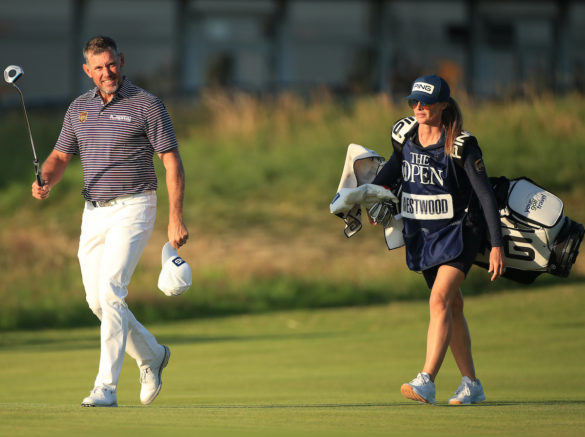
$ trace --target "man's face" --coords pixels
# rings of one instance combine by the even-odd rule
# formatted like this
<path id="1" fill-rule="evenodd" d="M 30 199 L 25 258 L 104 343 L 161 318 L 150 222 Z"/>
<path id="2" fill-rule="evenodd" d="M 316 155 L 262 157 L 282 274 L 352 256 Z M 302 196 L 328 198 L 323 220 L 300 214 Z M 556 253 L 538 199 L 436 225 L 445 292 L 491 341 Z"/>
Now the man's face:
<path id="1" fill-rule="evenodd" d="M 118 57 L 111 49 L 98 54 L 89 53 L 87 63 L 82 65 L 85 72 L 93 81 L 98 88 L 102 97 L 106 101 L 110 101 L 122 82 L 123 78 L 121 69 L 124 64 L 124 58 L 122 54 Z"/>

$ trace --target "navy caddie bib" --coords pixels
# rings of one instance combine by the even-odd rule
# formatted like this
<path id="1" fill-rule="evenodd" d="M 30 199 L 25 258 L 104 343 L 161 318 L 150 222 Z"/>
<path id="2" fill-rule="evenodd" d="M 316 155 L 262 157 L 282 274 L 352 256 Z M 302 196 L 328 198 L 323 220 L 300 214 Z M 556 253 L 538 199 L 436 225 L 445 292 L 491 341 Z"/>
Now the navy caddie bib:
<path id="1" fill-rule="evenodd" d="M 463 249 L 462 232 L 462 225 L 467 205 L 462 199 L 458 189 L 456 170 L 451 158 L 444 151 L 444 134 L 437 144 L 425 148 L 418 145 L 409 138 L 404 142 L 402 150 L 402 183 L 401 214 L 404 220 L 404 235 L 407 265 L 411 270 L 422 271 L 451 260 L 459 256 Z"/>

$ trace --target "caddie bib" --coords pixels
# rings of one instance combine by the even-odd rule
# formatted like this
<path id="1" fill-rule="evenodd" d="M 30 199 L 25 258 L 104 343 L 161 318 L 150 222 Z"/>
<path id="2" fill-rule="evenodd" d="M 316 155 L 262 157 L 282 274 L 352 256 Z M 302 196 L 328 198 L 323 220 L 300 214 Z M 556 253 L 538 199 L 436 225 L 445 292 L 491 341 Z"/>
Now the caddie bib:
<path id="1" fill-rule="evenodd" d="M 404 235 L 407 265 L 411 270 L 421 271 L 451 260 L 459 256 L 463 249 L 462 226 L 467 204 L 458 191 L 456 169 L 451 159 L 444 151 L 444 134 L 438 144 L 424 148 L 416 144 L 409 138 L 404 143 L 402 151 L 402 185 L 401 214 L 404 220 Z"/>

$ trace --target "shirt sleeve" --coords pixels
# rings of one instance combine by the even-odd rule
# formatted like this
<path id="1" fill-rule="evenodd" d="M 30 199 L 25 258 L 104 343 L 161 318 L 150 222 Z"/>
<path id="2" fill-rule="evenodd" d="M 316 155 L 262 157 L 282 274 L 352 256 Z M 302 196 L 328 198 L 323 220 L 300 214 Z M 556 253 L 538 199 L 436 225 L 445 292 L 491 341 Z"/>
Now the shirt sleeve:
<path id="1" fill-rule="evenodd" d="M 490 237 L 490 243 L 492 247 L 502 246 L 502 236 L 501 232 L 499 211 L 495 195 L 487 174 L 483 161 L 481 151 L 477 143 L 469 143 L 466 147 L 463 165 L 464 170 L 468 177 L 472 187 L 477 196 L 483 211 L 487 224 Z"/>
<path id="2" fill-rule="evenodd" d="M 73 110 L 73 104 L 71 104 L 68 109 L 65 115 L 61 131 L 57 141 L 54 148 L 58 151 L 68 154 L 79 154 L 79 147 L 76 135 L 72 125 L 71 115 L 74 111 Z"/>
<path id="3" fill-rule="evenodd" d="M 153 147 L 156 153 L 163 153 L 178 147 L 178 145 L 171 119 L 163 103 L 156 97 L 146 114 L 146 135 Z"/>
<path id="4" fill-rule="evenodd" d="M 401 177 L 401 161 L 395 151 L 388 160 L 374 179 L 373 184 L 382 185 L 390 187 Z"/>

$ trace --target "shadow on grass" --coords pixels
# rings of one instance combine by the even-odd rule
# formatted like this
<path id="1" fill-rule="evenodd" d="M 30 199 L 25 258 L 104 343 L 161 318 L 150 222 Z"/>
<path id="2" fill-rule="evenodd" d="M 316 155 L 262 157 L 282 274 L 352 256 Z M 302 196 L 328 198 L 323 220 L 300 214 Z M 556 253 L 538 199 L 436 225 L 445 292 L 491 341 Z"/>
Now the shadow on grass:
<path id="1" fill-rule="evenodd" d="M 585 399 L 581 400 L 562 400 L 508 401 L 497 401 L 483 402 L 479 404 L 453 406 L 445 403 L 441 403 L 436 405 L 431 405 L 407 401 L 402 402 L 374 403 L 334 403 L 312 404 L 266 404 L 236 405 L 232 404 L 222 405 L 217 404 L 211 405 L 178 405 L 170 406 L 168 405 L 155 407 L 161 409 L 265 409 L 325 409 L 348 408 L 368 408 L 391 407 L 445 407 L 453 409 L 472 407 L 476 408 L 487 407 L 528 406 L 581 405 L 585 405 Z M 124 406 L 124 408 L 143 408 L 139 406 Z"/>
<path id="2" fill-rule="evenodd" d="M 61 338 L 56 337 L 48 338 L 29 337 L 25 338 L 2 338 L 0 335 L 0 347 L 5 350 L 23 350 L 27 349 L 52 350 L 50 351 L 61 350 L 94 349 L 99 347 L 100 343 L 99 334 L 99 329 L 97 327 L 95 335 Z M 247 335 L 235 336 L 211 336 L 207 337 L 201 336 L 168 336 L 162 335 L 156 337 L 161 344 L 166 344 L 170 346 L 185 344 L 197 344 L 227 342 L 241 342 L 283 340 L 301 340 L 325 338 L 329 338 L 344 335 L 341 333 L 302 333 L 280 334 Z"/>
<path id="3" fill-rule="evenodd" d="M 517 401 L 488 401 L 473 405 L 478 407 L 482 406 L 487 407 L 516 406 L 538 406 L 571 405 L 585 405 L 585 399 L 579 400 L 560 400 L 539 400 Z"/>
<path id="4" fill-rule="evenodd" d="M 447 408 L 453 410 L 469 408 L 506 407 L 527 407 L 568 406 L 572 405 L 585 406 L 585 399 L 575 400 L 563 400 L 556 399 L 552 400 L 499 401 L 488 401 L 478 404 L 453 406 L 446 403 L 440 403 L 436 405 L 424 404 L 410 401 L 396 402 L 346 403 L 286 404 L 269 403 L 261 404 L 203 404 L 181 405 L 150 405 L 148 409 L 167 410 L 251 410 L 256 409 L 260 410 L 279 409 L 283 410 L 294 409 L 321 410 L 347 409 L 392 408 L 401 407 L 424 408 Z M 14 403 L 0 402 L 0 407 L 23 408 L 54 407 L 56 405 L 31 403 Z M 119 405 L 118 410 L 129 409 L 144 410 L 145 406 L 133 404 L 134 405 Z M 85 410 L 95 410 L 95 408 L 85 408 Z"/>
<path id="5" fill-rule="evenodd" d="M 346 408 L 364 408 L 381 407 L 404 406 L 418 406 L 414 403 L 409 403 L 405 402 L 403 403 L 334 403 L 314 404 L 265 404 L 243 405 L 191 405 L 161 406 L 156 408 L 165 409 L 323 409 Z M 128 406 L 131 408 L 135 406 Z M 140 408 L 140 406 L 135 407 Z"/>

